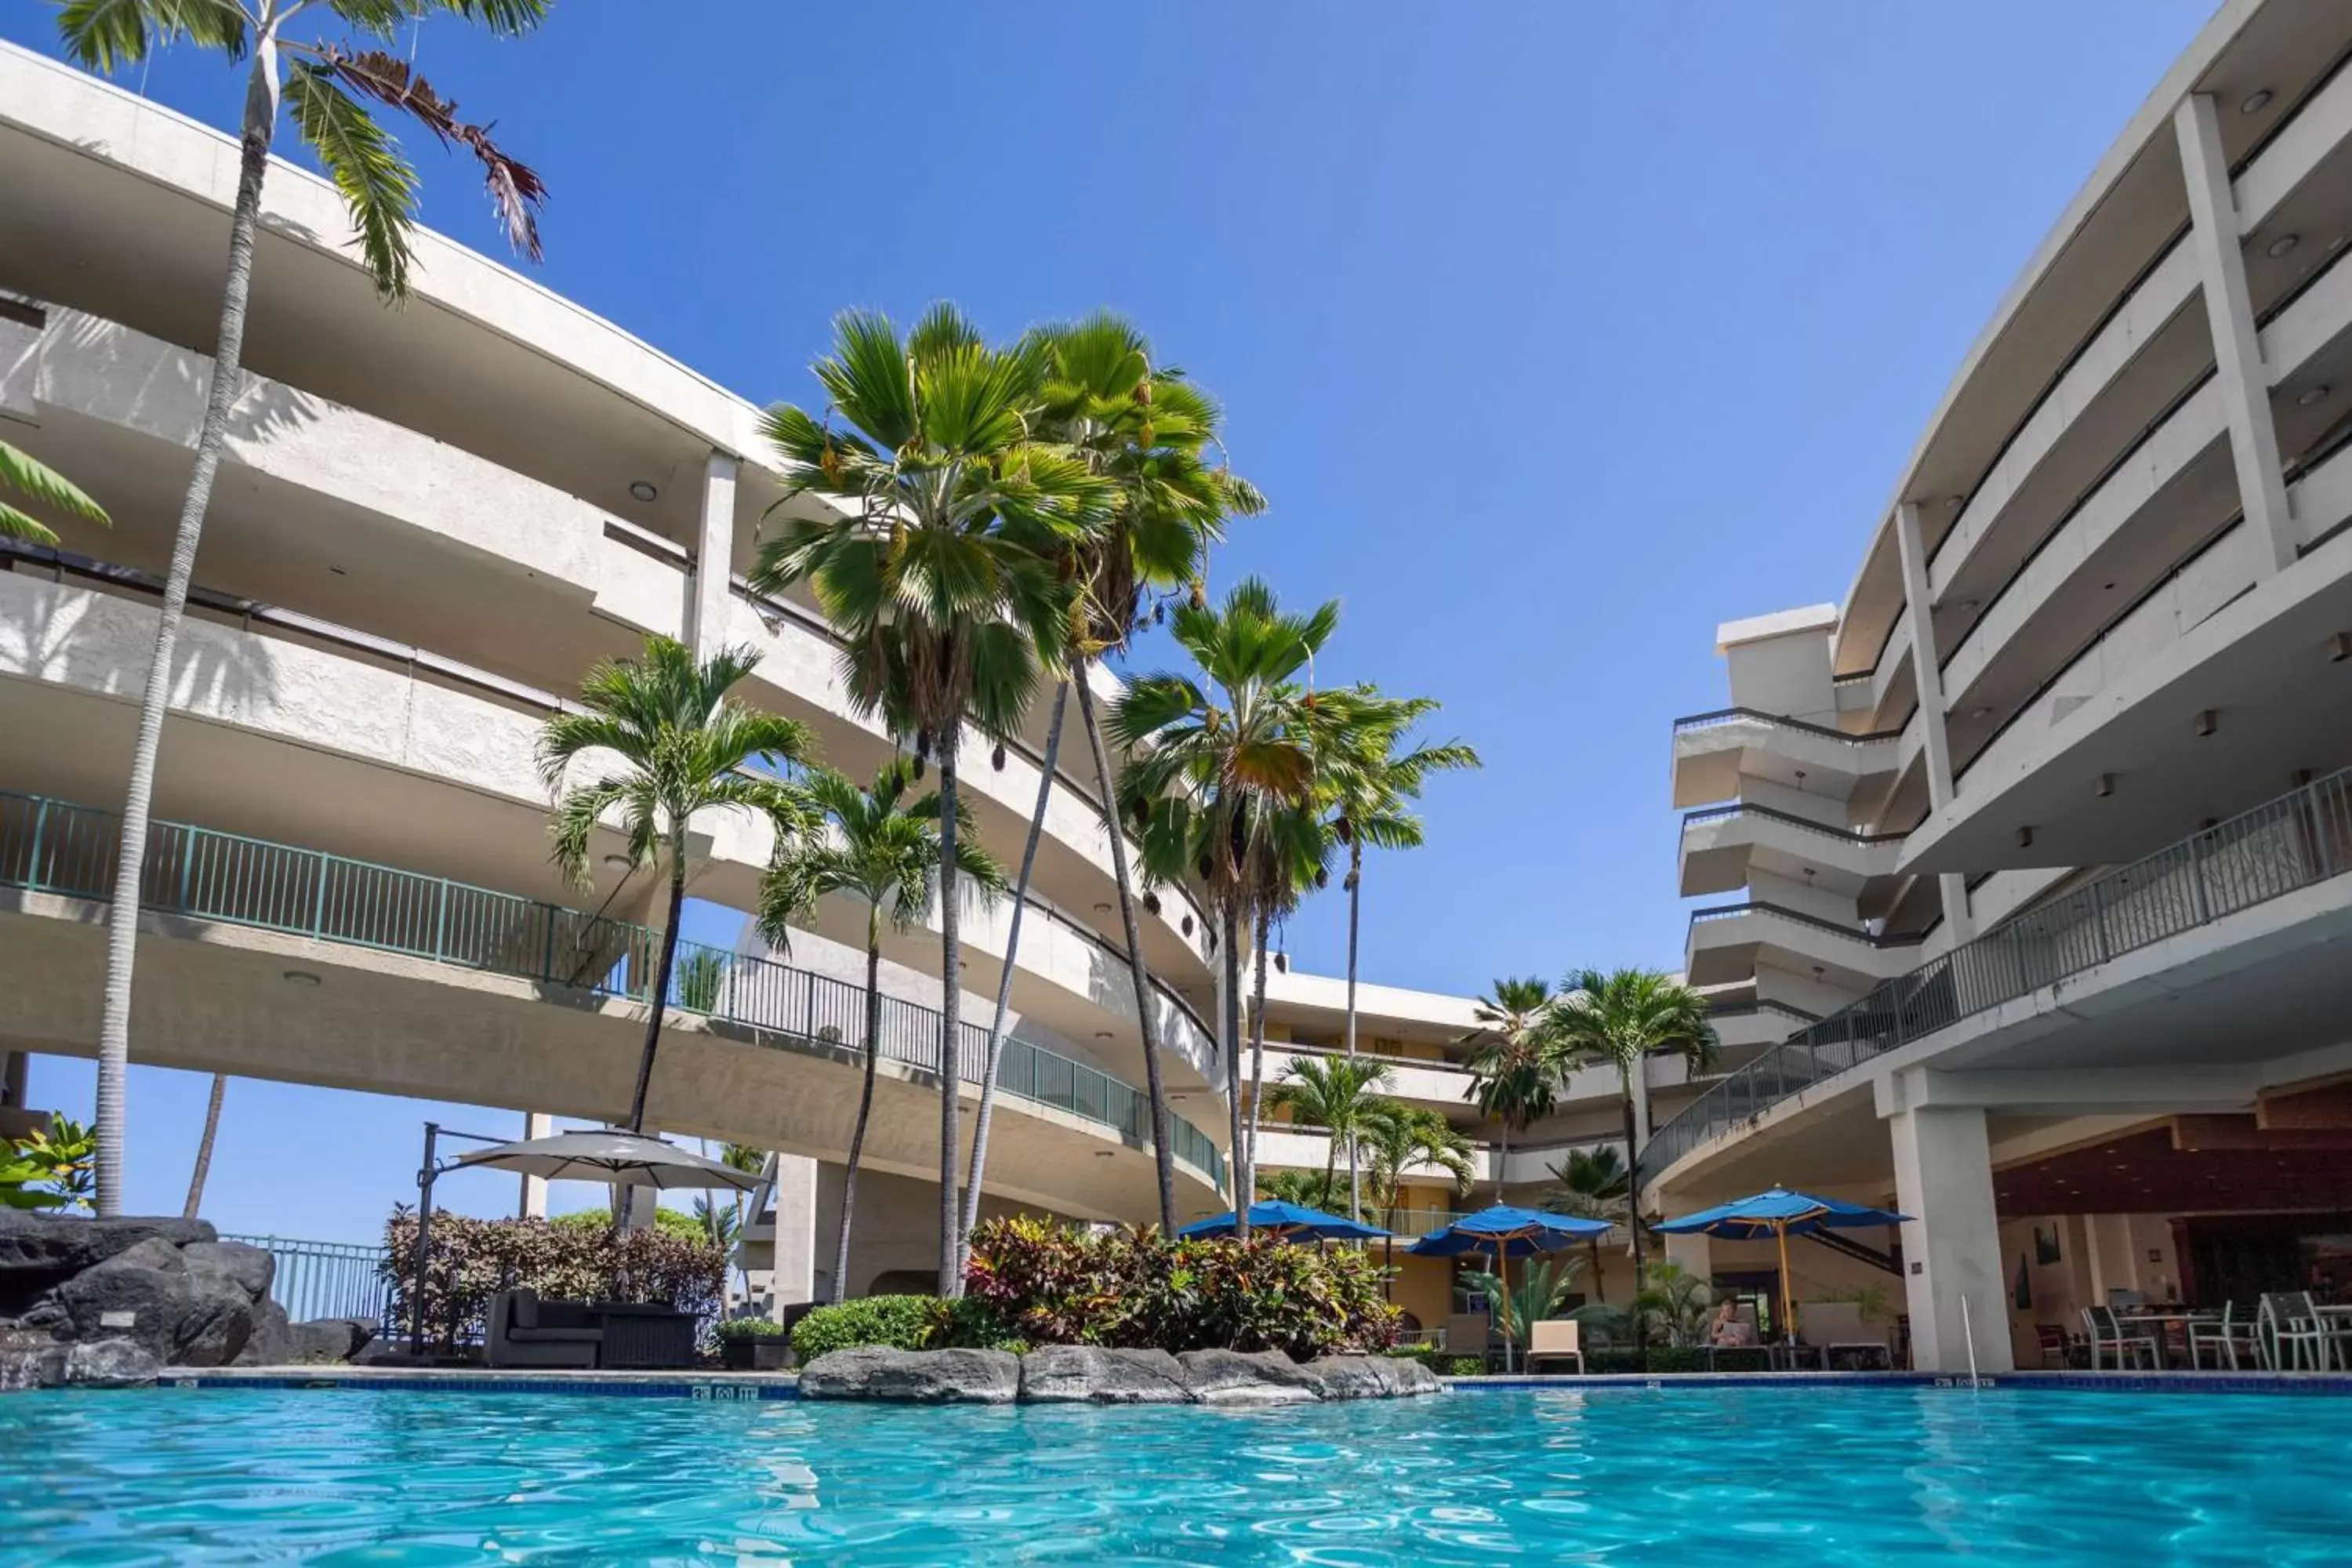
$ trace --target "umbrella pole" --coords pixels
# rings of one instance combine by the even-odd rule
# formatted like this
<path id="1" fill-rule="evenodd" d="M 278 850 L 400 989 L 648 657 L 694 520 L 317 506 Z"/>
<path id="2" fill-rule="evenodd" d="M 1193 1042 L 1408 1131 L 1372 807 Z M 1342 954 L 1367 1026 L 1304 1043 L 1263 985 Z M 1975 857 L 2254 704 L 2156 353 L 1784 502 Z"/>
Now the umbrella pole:
<path id="1" fill-rule="evenodd" d="M 1774 1225 L 1779 1248 L 1782 1312 L 1782 1330 L 1785 1341 L 1790 1348 L 1793 1367 L 1796 1327 L 1793 1308 L 1793 1288 L 1790 1271 L 1786 1222 Z"/>
<path id="2" fill-rule="evenodd" d="M 424 1300 L 437 1138 L 439 1125 L 428 1121 L 425 1125 L 423 1160 L 418 1175 L 419 1199 L 416 1231 L 412 1260 L 411 1354 L 422 1358 L 424 1341 Z"/>
<path id="3" fill-rule="evenodd" d="M 1501 1287 L 1505 1344 L 1505 1369 L 1507 1375 L 1514 1372 L 1513 1354 L 1513 1326 L 1511 1306 L 1508 1296 L 1507 1269 L 1507 1255 L 1506 1244 L 1498 1242 L 1496 1247 L 1498 1281 Z"/>

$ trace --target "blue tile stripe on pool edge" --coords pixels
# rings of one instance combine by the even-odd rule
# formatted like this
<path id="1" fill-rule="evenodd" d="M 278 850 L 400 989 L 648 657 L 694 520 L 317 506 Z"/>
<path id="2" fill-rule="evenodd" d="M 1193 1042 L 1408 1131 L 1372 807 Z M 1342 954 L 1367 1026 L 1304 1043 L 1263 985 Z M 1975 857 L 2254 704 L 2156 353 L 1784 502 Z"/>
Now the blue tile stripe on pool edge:
<path id="1" fill-rule="evenodd" d="M 159 1378 L 159 1386 L 184 1389 L 257 1389 L 523 1394 L 687 1398 L 722 1403 L 798 1398 L 794 1382 L 750 1382 L 712 1379 L 626 1380 L 510 1378 L 489 1374 L 339 1377 L 332 1374 L 237 1375 L 166 1374 Z"/>

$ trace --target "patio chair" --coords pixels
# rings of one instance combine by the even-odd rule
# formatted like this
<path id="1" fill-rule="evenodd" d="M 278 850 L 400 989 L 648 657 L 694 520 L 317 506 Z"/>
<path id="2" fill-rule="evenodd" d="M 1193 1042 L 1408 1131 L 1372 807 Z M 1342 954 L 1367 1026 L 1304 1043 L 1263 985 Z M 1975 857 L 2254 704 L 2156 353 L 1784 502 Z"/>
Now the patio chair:
<path id="1" fill-rule="evenodd" d="M 604 1334 L 599 1317 L 583 1303 L 541 1300 L 534 1289 L 520 1289 L 492 1295 L 486 1323 L 485 1362 L 490 1367 L 593 1367 L 597 1364 Z"/>
<path id="2" fill-rule="evenodd" d="M 2260 1300 L 2260 1342 L 2268 1348 L 2271 1370 L 2327 1371 L 2332 1360 L 2332 1338 L 2308 1292 L 2265 1293 Z"/>
<path id="3" fill-rule="evenodd" d="M 2082 1345 L 2077 1337 L 2068 1335 L 2062 1323 L 2035 1323 L 2034 1330 L 2042 1362 L 2045 1367 L 2066 1368 L 2078 1366 L 2083 1363 Z"/>
<path id="4" fill-rule="evenodd" d="M 2240 1350 L 2248 1351 L 2259 1364 L 2264 1353 L 2259 1322 L 2235 1318 L 2235 1302 L 2230 1302 L 2219 1320 L 2192 1319 L 2188 1325 L 2188 1344 L 2190 1370 L 2202 1370 L 2202 1356 L 2210 1347 L 2215 1358 L 2215 1370 L 2221 1370 L 2225 1363 L 2229 1371 L 2241 1370 Z"/>
<path id="5" fill-rule="evenodd" d="M 2119 1321 L 2111 1307 L 2084 1307 L 2081 1311 L 2088 1334 L 2090 1352 L 2090 1370 L 2100 1371 L 2102 1352 L 2113 1352 L 2116 1359 L 2116 1370 L 2125 1370 L 2127 1358 L 2134 1366 L 2144 1354 L 2149 1370 L 2159 1370 L 2161 1363 L 2156 1338 L 2137 1325 L 2126 1325 Z"/>
<path id="6" fill-rule="evenodd" d="M 1580 1342 L 1580 1323 L 1571 1320 L 1539 1320 L 1530 1325 L 1531 1335 L 1525 1359 L 1526 1370 L 1533 1373 L 1540 1363 L 1549 1360 L 1573 1360 L 1579 1375 L 1586 1373 L 1586 1363 Z"/>
<path id="7" fill-rule="evenodd" d="M 1449 1315 L 1444 1330 L 1444 1347 L 1449 1354 L 1488 1356 L 1492 1349 L 1492 1325 L 1488 1314 L 1482 1312 L 1457 1313 Z"/>

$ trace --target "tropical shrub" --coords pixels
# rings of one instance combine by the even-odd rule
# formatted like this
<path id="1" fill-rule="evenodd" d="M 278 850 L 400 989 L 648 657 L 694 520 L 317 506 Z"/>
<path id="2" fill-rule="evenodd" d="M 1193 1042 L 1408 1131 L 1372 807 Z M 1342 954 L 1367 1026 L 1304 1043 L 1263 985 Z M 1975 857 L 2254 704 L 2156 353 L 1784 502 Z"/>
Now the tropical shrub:
<path id="1" fill-rule="evenodd" d="M 1436 1369 L 1441 1375 L 1465 1377 L 1484 1375 L 1486 1369 L 1484 1358 L 1474 1355 L 1456 1355 L 1445 1358 L 1444 1364 Z"/>
<path id="2" fill-rule="evenodd" d="M 712 1245 L 706 1221 L 680 1210 L 656 1205 L 652 1211 L 651 1228 L 657 1233 Z M 553 1217 L 551 1223 L 559 1226 L 602 1233 L 612 1229 L 615 1222 L 608 1206 L 576 1211 Z"/>
<path id="3" fill-rule="evenodd" d="M 751 1317 L 727 1320 L 718 1324 L 714 1335 L 721 1342 L 784 1338 L 785 1331 L 782 1325 L 771 1319 L 761 1317 Z"/>
<path id="4" fill-rule="evenodd" d="M 684 1237 L 656 1228 L 615 1232 L 609 1227 L 526 1218 L 485 1219 L 436 1212 L 430 1226 L 422 1298 L 426 1338 L 445 1349 L 481 1341 L 490 1297 L 501 1290 L 528 1287 L 547 1299 L 661 1304 L 709 1321 L 720 1311 L 726 1258 L 698 1233 Z M 386 1258 L 381 1268 L 390 1289 L 392 1323 L 404 1333 L 411 1319 L 416 1215 L 402 1205 L 385 1225 Z"/>
<path id="5" fill-rule="evenodd" d="M 47 1129 L 37 1129 L 15 1140 L 0 1139 L 0 1206 L 18 1209 L 92 1208 L 96 1139 L 91 1127 L 53 1113 Z"/>
<path id="6" fill-rule="evenodd" d="M 887 1295 L 864 1298 L 819 1308 L 804 1316 L 792 1330 L 794 1356 L 803 1364 L 831 1352 L 873 1345 L 912 1351 L 931 1348 L 950 1324 L 948 1304 L 935 1296 Z"/>
<path id="7" fill-rule="evenodd" d="M 1320 1250 L 1254 1237 L 1246 1243 L 1229 1238 L 1171 1239 L 1154 1230 L 1092 1232 L 1018 1215 L 985 1223 L 973 1233 L 965 1299 L 988 1304 L 999 1316 L 1007 1334 L 1035 1343 L 1086 1343 L 1118 1348 L 1280 1350 L 1301 1361 L 1335 1349 L 1382 1351 L 1395 1341 L 1400 1313 L 1382 1298 L 1384 1272 L 1373 1257 L 1352 1249 Z"/>

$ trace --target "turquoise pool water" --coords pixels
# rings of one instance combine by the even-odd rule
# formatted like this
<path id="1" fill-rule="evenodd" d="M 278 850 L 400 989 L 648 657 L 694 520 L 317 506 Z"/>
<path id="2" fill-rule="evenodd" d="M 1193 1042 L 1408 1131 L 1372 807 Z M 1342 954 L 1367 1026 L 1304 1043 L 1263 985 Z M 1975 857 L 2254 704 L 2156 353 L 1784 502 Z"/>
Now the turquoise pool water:
<path id="1" fill-rule="evenodd" d="M 1672 1563 L 1677 1568 L 1874 1564 L 1953 1557 L 2040 1564 L 2342 1563 L 2352 1558 L 2352 1398 L 1769 1387 L 1705 1391 L 1460 1393 L 1441 1399 L 1245 1413 L 1187 1409 L 925 1409 L 649 1398 L 286 1391 L 21 1394 L 0 1397 L 0 1563 L 453 1564 L 460 1563 L 874 1564 L 1021 1562 L 1324 1564 Z"/>

